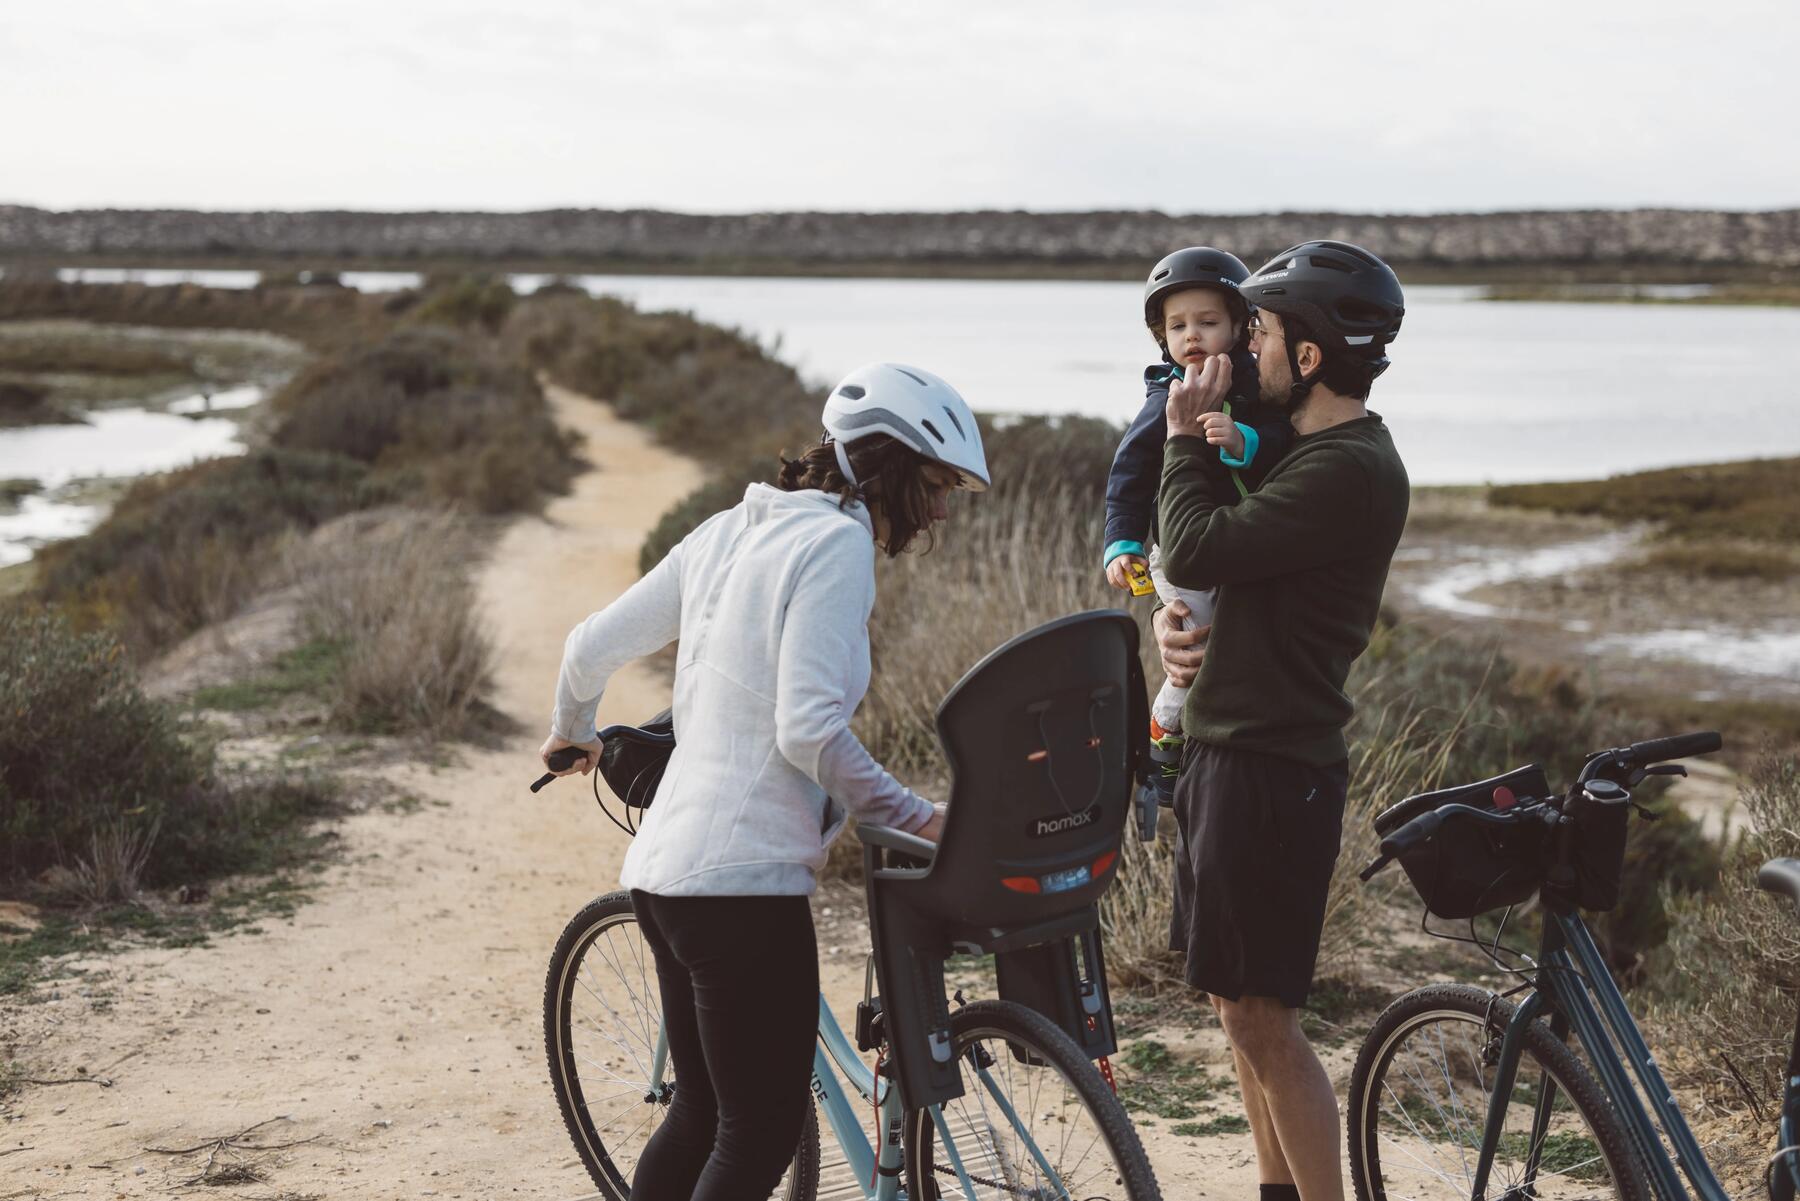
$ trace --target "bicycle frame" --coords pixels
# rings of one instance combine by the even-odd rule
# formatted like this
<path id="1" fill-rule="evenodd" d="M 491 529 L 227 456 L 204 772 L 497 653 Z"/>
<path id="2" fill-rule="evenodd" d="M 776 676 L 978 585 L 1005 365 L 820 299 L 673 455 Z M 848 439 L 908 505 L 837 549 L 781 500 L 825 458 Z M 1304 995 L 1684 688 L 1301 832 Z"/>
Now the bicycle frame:
<path id="1" fill-rule="evenodd" d="M 855 1052 L 821 993 L 819 1000 L 818 1041 L 815 1048 L 811 1087 L 868 1201 L 899 1201 L 903 1115 L 897 1087 L 890 1081 L 881 1090 L 877 1107 L 877 1078 Z M 877 1108 L 881 1144 L 878 1156 L 845 1091 L 845 1085 L 865 1104 Z"/>
<path id="2" fill-rule="evenodd" d="M 1549 1013 L 1551 1031 L 1564 1039 L 1571 1031 L 1585 1050 L 1606 1093 L 1630 1135 L 1658 1201 L 1691 1201 L 1676 1168 L 1686 1175 L 1699 1201 L 1729 1201 L 1727 1193 L 1707 1162 L 1589 932 L 1577 913 L 1547 912 L 1535 991 L 1519 1006 L 1504 1035 L 1473 1188 L 1473 1197 L 1483 1198 L 1523 1047 L 1526 1024 Z M 1547 1078 L 1538 1096 L 1524 1186 L 1527 1190 L 1535 1179 L 1539 1146 L 1549 1124 L 1556 1086 Z M 1623 1061 L 1628 1061 L 1644 1093 L 1640 1098 Z M 1658 1124 L 1675 1151 L 1673 1160 L 1657 1131 Z M 1646 1096 L 1656 1116 L 1654 1124 L 1642 1101 Z"/>

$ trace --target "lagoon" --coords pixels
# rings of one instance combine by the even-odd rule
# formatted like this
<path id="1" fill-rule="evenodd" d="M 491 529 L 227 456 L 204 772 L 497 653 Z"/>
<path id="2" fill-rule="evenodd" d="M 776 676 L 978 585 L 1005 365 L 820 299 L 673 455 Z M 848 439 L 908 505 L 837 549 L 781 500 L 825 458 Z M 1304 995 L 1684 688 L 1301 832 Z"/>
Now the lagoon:
<path id="1" fill-rule="evenodd" d="M 1800 454 L 1800 384 L 1788 365 L 1786 349 L 1800 343 L 1800 308 L 1611 303 L 1490 302 L 1479 287 L 1420 286 L 1408 289 L 1409 311 L 1389 371 L 1378 381 L 1371 404 L 1388 421 L 1416 484 L 1467 484 L 1589 478 L 1685 463 Z M 954 382 L 977 409 L 998 413 L 1080 414 L 1124 422 L 1142 402 L 1141 371 L 1157 354 L 1139 320 L 1141 288 L 1130 282 L 580 275 L 569 279 L 592 294 L 618 296 L 646 309 L 677 309 L 745 332 L 770 347 L 818 387 L 870 359 L 889 359 L 927 366 Z M 254 287 L 254 271 L 83 268 L 64 271 L 65 278 Z M 344 272 L 342 283 L 369 292 L 416 287 L 421 277 L 413 272 Z M 532 292 L 553 277 L 537 274 L 508 277 L 519 292 Z M 19 434 L 0 432 L 0 447 Z"/>

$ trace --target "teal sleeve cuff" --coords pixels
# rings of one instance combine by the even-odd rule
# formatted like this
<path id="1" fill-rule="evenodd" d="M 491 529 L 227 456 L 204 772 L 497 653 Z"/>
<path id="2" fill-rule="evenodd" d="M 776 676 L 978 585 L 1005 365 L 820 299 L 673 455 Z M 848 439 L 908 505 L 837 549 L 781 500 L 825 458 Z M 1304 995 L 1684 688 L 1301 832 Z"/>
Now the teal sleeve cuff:
<path id="1" fill-rule="evenodd" d="M 1103 553 L 1103 567 L 1110 565 L 1112 560 L 1122 555 L 1134 555 L 1145 558 L 1145 551 L 1141 542 L 1130 540 L 1120 540 L 1114 542 L 1107 547 Z"/>
<path id="2" fill-rule="evenodd" d="M 1259 435 L 1254 428 L 1244 424 L 1234 422 L 1244 439 L 1244 453 L 1241 459 L 1234 458 L 1221 447 L 1220 452 L 1221 462 L 1229 468 L 1240 469 L 1248 467 L 1256 455 L 1259 445 Z"/>

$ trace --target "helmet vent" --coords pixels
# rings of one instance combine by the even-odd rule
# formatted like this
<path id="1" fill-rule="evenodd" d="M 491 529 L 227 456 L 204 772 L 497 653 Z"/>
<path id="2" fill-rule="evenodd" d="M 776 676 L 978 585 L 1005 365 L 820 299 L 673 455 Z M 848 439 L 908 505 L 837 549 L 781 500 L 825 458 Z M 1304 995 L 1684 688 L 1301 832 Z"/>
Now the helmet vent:
<path id="1" fill-rule="evenodd" d="M 921 419 L 920 425 L 942 444 L 947 444 L 947 440 L 931 422 L 929 419 Z"/>
<path id="2" fill-rule="evenodd" d="M 1172 273 L 1172 268 L 1165 267 L 1161 270 L 1154 273 L 1152 277 L 1152 281 L 1159 281 L 1168 277 Z"/>
<path id="3" fill-rule="evenodd" d="M 895 369 L 921 386 L 926 387 L 930 386 L 926 380 L 904 368 L 896 367 Z"/>
<path id="4" fill-rule="evenodd" d="M 966 438 L 966 431 L 964 431 L 959 420 L 954 412 L 947 406 L 941 406 L 945 414 L 960 436 Z"/>
<path id="5" fill-rule="evenodd" d="M 866 395 L 866 389 L 859 385 L 847 384 L 839 388 L 838 394 L 850 400 L 860 400 Z"/>
<path id="6" fill-rule="evenodd" d="M 1356 269 L 1355 265 L 1333 257 L 1318 255 L 1314 255 L 1309 258 L 1309 265 L 1346 273 L 1353 273 Z"/>

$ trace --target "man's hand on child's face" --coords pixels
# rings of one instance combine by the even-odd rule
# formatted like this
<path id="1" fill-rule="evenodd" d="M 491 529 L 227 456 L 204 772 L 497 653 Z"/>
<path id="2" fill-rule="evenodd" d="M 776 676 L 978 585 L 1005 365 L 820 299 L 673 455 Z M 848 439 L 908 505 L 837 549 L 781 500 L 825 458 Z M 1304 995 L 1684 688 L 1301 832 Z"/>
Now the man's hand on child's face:
<path id="1" fill-rule="evenodd" d="M 1206 436 L 1201 421 L 1204 414 L 1221 410 L 1230 385 L 1232 368 L 1228 355 L 1212 355 L 1197 372 L 1190 366 L 1184 377 L 1171 383 L 1165 410 L 1168 436 Z"/>
<path id="2" fill-rule="evenodd" d="M 1244 440 L 1242 432 L 1235 421 L 1222 412 L 1207 412 L 1201 419 L 1206 441 L 1211 445 L 1219 447 L 1233 459 L 1243 460 Z"/>
<path id="3" fill-rule="evenodd" d="M 1114 557 L 1106 566 L 1106 575 L 1109 583 L 1118 590 L 1129 590 L 1130 584 L 1128 570 L 1131 565 L 1146 566 L 1146 560 L 1140 556 L 1125 554 Z"/>

